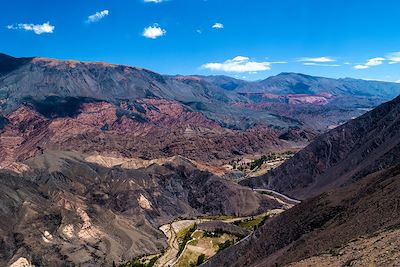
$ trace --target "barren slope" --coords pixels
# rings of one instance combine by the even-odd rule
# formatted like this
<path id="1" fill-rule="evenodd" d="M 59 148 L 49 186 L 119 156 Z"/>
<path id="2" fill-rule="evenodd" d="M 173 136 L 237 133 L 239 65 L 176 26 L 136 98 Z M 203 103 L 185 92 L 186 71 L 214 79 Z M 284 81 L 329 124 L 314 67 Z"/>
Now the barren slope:
<path id="1" fill-rule="evenodd" d="M 281 266 L 291 263 L 295 266 L 303 266 L 294 262 L 308 263 L 312 266 L 322 266 L 324 260 L 319 265 L 319 259 L 329 258 L 337 262 L 347 258 L 356 261 L 366 253 L 375 264 L 386 262 L 396 265 L 400 263 L 395 257 L 395 252 L 390 249 L 393 236 L 392 231 L 398 232 L 400 225 L 400 212 L 399 205 L 400 193 L 398 189 L 400 185 L 400 165 L 387 170 L 374 173 L 348 186 L 325 193 L 304 202 L 285 212 L 268 222 L 248 239 L 238 245 L 228 249 L 210 260 L 205 266 L 277 266 Z M 374 235 L 381 235 L 379 246 L 373 247 L 368 246 Z M 349 251 L 353 241 L 359 242 L 356 246 L 360 251 L 358 253 Z M 388 252 L 381 253 L 382 248 Z"/>
<path id="2" fill-rule="evenodd" d="M 72 152 L 45 152 L 25 162 L 26 170 L 19 175 L 4 171 L 0 173 L 0 218 L 0 265 L 12 263 L 21 257 L 31 260 L 35 265 L 64 266 L 75 266 L 111 265 L 112 261 L 119 262 L 130 260 L 138 256 L 158 253 L 166 247 L 166 239 L 158 227 L 177 218 L 190 218 L 202 215 L 212 215 L 223 214 L 241 216 L 260 213 L 268 209 L 280 207 L 280 204 L 251 190 L 197 169 L 188 161 L 182 158 L 176 158 L 162 166 L 154 164 L 142 169 L 126 169 L 119 167 L 107 168 L 84 161 L 84 157 Z"/>
<path id="3" fill-rule="evenodd" d="M 263 187 L 272 189 L 300 198 L 305 198 L 316 195 L 332 188 L 355 181 L 368 174 L 388 167 L 400 161 L 400 97 L 391 101 L 384 104 L 362 116 L 347 123 L 319 137 L 309 145 L 279 167 L 263 176 L 247 180 L 242 183 L 254 187 Z"/>

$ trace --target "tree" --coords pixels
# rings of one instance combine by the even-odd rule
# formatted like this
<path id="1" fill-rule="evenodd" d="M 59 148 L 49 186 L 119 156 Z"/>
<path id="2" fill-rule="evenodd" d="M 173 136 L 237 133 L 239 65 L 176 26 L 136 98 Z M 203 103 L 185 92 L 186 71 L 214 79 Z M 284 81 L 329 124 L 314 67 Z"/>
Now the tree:
<path id="1" fill-rule="evenodd" d="M 205 260 L 205 254 L 202 254 L 198 256 L 197 262 L 197 266 L 201 265 Z"/>

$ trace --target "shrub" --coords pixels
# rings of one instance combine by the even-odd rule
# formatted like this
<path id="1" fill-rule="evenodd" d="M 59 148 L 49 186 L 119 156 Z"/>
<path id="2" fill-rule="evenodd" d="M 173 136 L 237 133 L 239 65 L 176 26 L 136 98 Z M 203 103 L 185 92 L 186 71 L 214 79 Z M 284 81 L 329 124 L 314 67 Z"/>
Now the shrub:
<path id="1" fill-rule="evenodd" d="M 198 256 L 197 262 L 197 266 L 201 265 L 205 260 L 205 254 L 202 254 Z"/>

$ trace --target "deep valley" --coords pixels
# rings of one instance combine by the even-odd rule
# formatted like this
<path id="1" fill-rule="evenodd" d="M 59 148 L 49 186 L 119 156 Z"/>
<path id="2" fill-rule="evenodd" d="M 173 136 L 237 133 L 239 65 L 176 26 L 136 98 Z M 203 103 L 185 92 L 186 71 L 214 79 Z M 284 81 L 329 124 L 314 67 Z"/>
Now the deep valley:
<path id="1" fill-rule="evenodd" d="M 399 217 L 399 136 L 400 84 L 352 79 L 333 79 L 286 72 L 260 81 L 246 81 L 224 76 L 170 76 L 131 66 L 41 58 L 16 58 L 0 53 L 0 265 L 16 267 L 23 266 L 273 266 L 323 266 L 357 264 L 396 265 L 400 261 L 393 245 L 398 243 Z M 385 254 L 371 250 L 371 243 L 389 250 Z"/>

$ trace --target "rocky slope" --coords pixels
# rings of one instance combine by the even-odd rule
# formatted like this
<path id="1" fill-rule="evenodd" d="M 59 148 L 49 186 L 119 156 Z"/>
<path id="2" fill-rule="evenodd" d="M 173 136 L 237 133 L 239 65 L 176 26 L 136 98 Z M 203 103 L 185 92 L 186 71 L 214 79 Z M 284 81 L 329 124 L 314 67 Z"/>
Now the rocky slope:
<path id="1" fill-rule="evenodd" d="M 85 97 L 109 102 L 118 106 L 122 100 L 134 105 L 136 100 L 154 98 L 178 102 L 190 110 L 200 112 L 210 119 L 225 127 L 244 130 L 260 123 L 277 128 L 307 127 L 325 132 L 328 127 L 338 125 L 357 116 L 400 93 L 400 84 L 348 79 L 332 79 L 292 73 L 285 73 L 255 82 L 247 82 L 224 76 L 173 76 L 161 75 L 148 70 L 133 67 L 103 63 L 89 63 L 70 60 L 59 60 L 44 58 L 15 58 L 0 53 L 0 114 L 4 116 L 13 111 L 26 101 L 41 100 L 48 96 L 69 97 Z M 315 123 L 314 117 L 318 118 L 319 123 Z"/>
<path id="2" fill-rule="evenodd" d="M 205 266 L 314 266 L 347 265 L 364 266 L 370 264 L 375 265 L 396 266 L 400 263 L 397 252 L 392 245 L 398 241 L 395 237 L 400 228 L 399 211 L 400 190 L 399 140 L 400 97 L 391 101 L 358 118 L 319 137 L 307 147 L 265 177 L 251 179 L 245 182 L 255 187 L 265 186 L 306 200 L 269 221 L 249 238 L 211 259 Z"/>
<path id="3" fill-rule="evenodd" d="M 365 266 L 369 264 L 376 266 L 397 266 L 400 262 L 397 249 L 392 246 L 398 242 L 398 234 L 400 227 L 400 210 L 398 209 L 400 196 L 400 166 L 398 165 L 383 171 L 375 172 L 350 185 L 340 188 L 305 201 L 291 209 L 272 219 L 250 237 L 236 246 L 232 247 L 217 255 L 203 266 L 349 266 Z"/>
<path id="4" fill-rule="evenodd" d="M 164 76 L 144 69 L 104 63 L 88 63 L 76 61 L 66 61 L 42 58 L 14 58 L 1 53 L 0 58 L 0 155 L 0 167 L 13 166 L 15 162 L 34 156 L 37 152 L 47 148 L 85 152 L 97 152 L 109 155 L 150 159 L 179 155 L 204 161 L 213 161 L 224 160 L 245 154 L 259 153 L 276 149 L 285 149 L 294 145 L 301 146 L 309 142 L 313 135 L 313 130 L 307 130 L 310 134 L 299 136 L 294 140 L 279 139 L 279 135 L 292 132 L 297 133 L 305 130 L 299 121 L 281 115 L 235 107 L 232 103 L 249 102 L 247 98 L 226 90 L 219 84 L 206 79 L 193 76 Z"/>
<path id="5" fill-rule="evenodd" d="M 239 102 L 236 105 L 241 107 L 270 113 L 280 115 L 294 119 L 300 122 L 305 126 L 309 128 L 325 131 L 342 124 L 353 118 L 357 117 L 370 110 L 382 103 L 390 100 L 400 94 L 400 85 L 395 83 L 372 81 L 367 81 L 347 78 L 345 79 L 334 79 L 321 77 L 317 77 L 295 73 L 282 73 L 276 76 L 272 76 L 262 81 L 248 83 L 244 84 L 234 80 L 230 81 L 236 85 L 234 91 L 250 99 L 250 103 Z"/>
<path id="6" fill-rule="evenodd" d="M 201 113 L 188 110 L 178 102 L 169 100 L 157 99 L 146 99 L 138 100 L 134 106 L 124 102 L 118 107 L 111 103 L 77 98 L 48 97 L 43 101 L 37 101 L 22 106 L 7 116 L 0 135 L 0 166 L 4 168 L 18 161 L 26 159 L 35 155 L 46 148 L 103 154 L 103 155 L 149 159 L 179 155 L 206 162 L 210 162 L 229 159 L 233 156 L 256 153 L 261 150 L 272 150 L 291 146 L 291 141 L 279 139 L 280 131 L 275 129 L 261 126 L 244 131 L 232 130 L 225 128 L 207 118 Z M 300 138 L 298 143 L 312 137 Z"/>
<path id="7" fill-rule="evenodd" d="M 360 117 L 349 122 L 327 133 L 320 136 L 308 146 L 278 168 L 263 176 L 244 181 L 242 183 L 254 187 L 263 187 L 272 189 L 300 198 L 305 198 L 316 195 L 329 189 L 353 182 L 368 174 L 391 166 L 399 161 L 400 149 L 399 137 L 400 133 L 400 96 L 392 101 L 386 103 Z"/>
<path id="8" fill-rule="evenodd" d="M 365 92 L 357 85 L 331 86 L 331 81 L 313 77 L 288 74 L 268 82 L 246 82 L 225 77 L 165 76 L 140 68 L 102 63 L 89 63 L 38 58 L 15 58 L 0 54 L 0 216 L 0 266 L 18 262 L 32 262 L 37 266 L 111 265 L 112 261 L 121 262 L 141 255 L 157 253 L 166 247 L 166 241 L 158 227 L 175 219 L 218 214 L 244 216 L 282 206 L 270 197 L 201 170 L 215 170 L 215 166 L 237 157 L 303 146 L 315 137 L 315 131 L 325 131 L 328 125 L 337 125 L 348 119 L 343 113 L 358 114 L 382 101 L 398 88 L 393 85 L 375 98 L 368 82 L 362 82 Z M 248 181 L 250 185 L 271 188 L 299 197 L 310 196 L 339 185 L 352 183 L 369 174 L 391 166 L 398 161 L 398 99 L 319 138 L 303 152 L 299 153 L 272 176 Z M 357 203 L 352 194 L 340 191 L 336 200 L 332 195 L 325 195 L 296 207 L 286 220 L 277 218 L 269 223 L 292 242 L 321 225 L 327 226 L 335 218 L 349 216 L 359 221 L 373 211 L 368 209 L 357 218 L 348 203 Z M 368 189 L 363 181 L 373 182 L 372 178 L 358 181 L 352 192 L 358 194 Z M 277 238 L 269 254 L 289 244 L 286 238 Z M 376 220 L 381 225 L 389 227 L 387 209 L 382 209 L 382 216 Z M 297 253 L 310 257 L 318 254 L 294 251 L 288 259 L 301 260 Z M 373 233 L 378 228 L 373 225 L 364 232 L 356 232 L 353 236 Z M 254 252 L 264 251 L 253 236 Z M 388 180 L 376 184 L 380 188 L 396 184 Z M 256 95 L 248 94 L 258 86 L 266 92 L 254 91 Z M 346 237 L 341 241 L 332 238 L 332 244 L 347 242 Z M 385 204 L 392 208 L 397 206 L 385 198 Z M 282 95 L 274 92 L 282 85 Z M 360 210 L 367 200 L 360 199 Z M 298 219 L 304 221 L 300 226 L 295 223 Z M 331 173 L 338 174 L 337 179 L 332 179 Z M 391 197 L 393 187 L 387 187 Z M 319 210 L 319 214 L 312 214 L 311 210 Z M 263 260 L 255 253 L 255 260 Z M 259 233 L 273 228 L 262 228 Z M 243 252 L 253 248 L 243 247 Z M 319 120 L 319 124 L 307 122 Z M 280 228 L 289 223 L 289 228 Z"/>
<path id="9" fill-rule="evenodd" d="M 179 102 L 188 109 L 203 113 L 209 118 L 221 124 L 234 128 L 246 128 L 260 121 L 266 121 L 271 125 L 286 127 L 299 124 L 295 121 L 283 120 L 278 116 L 264 112 L 254 112 L 248 113 L 238 108 L 233 107 L 229 104 L 236 102 L 247 102 L 247 99 L 233 92 L 227 91 L 217 85 L 203 79 L 180 76 L 163 76 L 154 72 L 144 69 L 126 66 L 103 63 L 88 63 L 69 60 L 65 61 L 45 58 L 15 58 L 1 54 L 0 59 L 0 66 L 9 66 L 1 69 L 0 76 L 0 113 L 7 114 L 15 110 L 24 102 L 28 100 L 42 100 L 47 96 L 70 97 L 83 97 L 105 101 L 118 105 L 123 101 L 134 105 L 136 100 L 147 98 L 153 98 Z"/>
<path id="10" fill-rule="evenodd" d="M 280 204 L 251 190 L 197 169 L 188 161 L 182 158 L 176 158 L 161 165 L 154 164 L 144 168 L 125 168 L 117 166 L 109 168 L 85 161 L 84 156 L 71 152 L 47 151 L 24 162 L 25 170 L 19 174 L 4 171 L 0 173 L 0 218 L 0 265 L 5 266 L 14 262 L 20 258 L 25 258 L 37 266 L 83 266 L 106 265 L 111 266 L 113 260 L 118 263 L 143 255 L 158 253 L 166 247 L 166 239 L 157 227 L 178 218 L 222 214 L 242 216 L 259 213 L 271 208 L 280 207 Z"/>

